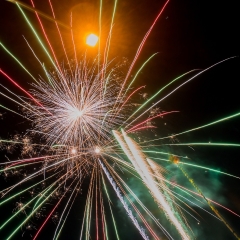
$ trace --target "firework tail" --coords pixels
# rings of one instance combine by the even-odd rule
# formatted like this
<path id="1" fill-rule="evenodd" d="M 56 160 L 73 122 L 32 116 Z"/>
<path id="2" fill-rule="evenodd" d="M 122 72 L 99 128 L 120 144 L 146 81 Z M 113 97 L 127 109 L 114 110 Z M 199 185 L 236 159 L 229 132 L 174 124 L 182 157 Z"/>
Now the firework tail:
<path id="1" fill-rule="evenodd" d="M 129 137 L 126 134 L 122 129 L 123 137 L 133 155 L 137 165 L 139 166 L 142 172 L 147 180 L 147 186 L 158 205 L 165 213 L 168 219 L 176 228 L 180 235 L 181 235 L 182 239 L 190 239 L 190 235 L 188 230 L 186 226 L 182 220 L 180 216 L 170 205 L 166 199 L 166 198 L 165 194 L 161 192 L 157 186 L 156 181 L 153 176 L 155 175 L 153 170 L 142 151 L 138 144 Z"/>
<path id="2" fill-rule="evenodd" d="M 236 238 L 236 239 L 240 240 L 239 236 L 237 234 L 227 222 L 221 215 L 218 211 L 212 204 L 205 196 L 199 188 L 195 183 L 192 178 L 190 178 L 186 171 L 184 169 L 179 163 L 179 158 L 175 156 L 170 156 L 170 161 L 177 165 L 178 167 L 189 181 L 192 185 L 199 193 L 207 203 L 211 209 L 217 216 L 226 226 L 232 233 Z"/>
<path id="3" fill-rule="evenodd" d="M 30 6 L 29 5 L 19 1 L 13 0 L 6 0 L 9 2 L 14 3 L 22 7 L 23 8 L 33 12 L 37 12 L 39 15 L 50 21 L 57 23 L 61 26 L 65 28 L 66 29 L 70 29 L 70 27 L 62 22 L 57 20 L 54 18 L 53 18 L 46 14 Z"/>
<path id="4" fill-rule="evenodd" d="M 176 205 L 175 207 L 174 202 L 175 204 L 172 193 L 169 192 L 171 192 L 167 186 L 164 181 L 165 177 L 162 175 L 167 171 L 161 167 L 161 166 L 157 164 L 152 160 L 148 158 L 146 158 L 146 159 L 152 170 L 155 176 L 155 180 L 163 193 L 166 199 L 172 210 L 175 214 L 176 218 L 178 218 L 179 221 L 184 221 L 190 230 L 191 229 L 187 222 L 185 218 L 182 219 L 181 214 L 182 216 L 180 208 L 176 209 Z M 176 196 L 175 197 L 176 199 Z"/>
<path id="5" fill-rule="evenodd" d="M 2 70 L 1 68 L 0 71 L 7 79 L 8 79 L 16 86 L 22 91 L 29 97 L 38 105 L 44 109 L 45 109 L 43 105 L 36 100 L 29 92 L 24 89 L 18 84 L 10 77 L 3 71 Z"/>
<path id="6" fill-rule="evenodd" d="M 111 215 L 113 220 L 114 227 L 117 239 L 118 240 L 120 240 L 118 233 L 115 219 L 113 213 L 111 205 L 111 202 L 107 189 L 103 175 L 102 176 L 102 180 L 105 192 L 107 196 L 110 210 L 111 211 Z"/>
<path id="7" fill-rule="evenodd" d="M 167 237 L 169 239 L 173 240 L 172 236 L 170 234 L 159 222 L 159 221 L 148 209 L 140 200 L 134 193 L 131 189 L 123 180 L 119 175 L 118 178 L 118 179 L 123 185 L 131 195 L 142 208 L 148 215 L 156 224 L 163 232 Z M 158 236 L 157 235 L 149 226 L 149 225 L 143 216 L 140 216 L 141 215 L 143 214 L 139 213 L 139 215 L 143 222 L 144 222 L 145 226 L 148 226 L 148 229 L 151 233 L 154 239 L 159 240 Z M 131 199 L 129 198 L 127 193 L 125 192 L 124 191 L 122 187 L 121 188 L 121 189 L 124 195 L 129 201 L 136 211 L 140 212 L 139 211 L 133 203 Z M 131 175 L 133 173 L 129 171 L 124 167 L 124 169 L 128 171 Z M 130 167 L 133 171 L 133 167 L 130 166 Z M 136 177 L 135 174 L 134 176 Z"/>
<path id="8" fill-rule="evenodd" d="M 61 198 L 59 200 L 50 213 L 42 224 L 40 228 L 38 230 L 33 239 L 34 240 L 35 240 L 40 233 L 42 229 L 46 224 L 47 222 L 50 218 L 54 212 L 65 196 L 66 195 L 66 191 Z M 75 182 L 77 178 L 76 177 L 72 183 L 71 183 L 69 187 L 71 187 L 74 182 Z"/>
<path id="9" fill-rule="evenodd" d="M 235 178 L 240 179 L 240 177 L 229 173 L 218 170 L 211 168 L 199 165 L 189 163 L 185 162 L 182 162 L 181 160 L 181 164 L 189 166 L 198 168 L 203 169 L 204 169 L 214 172 L 225 175 Z M 168 162 L 171 160 L 165 159 L 152 157 L 152 159 L 157 160 Z M 153 151 L 143 151 L 146 152 L 158 153 L 168 155 L 170 154 L 168 153 Z M 185 158 L 187 157 L 181 156 L 181 158 Z"/>
<path id="10" fill-rule="evenodd" d="M 122 87 L 119 93 L 118 98 L 120 97 L 123 90 L 126 82 L 128 79 L 135 64 L 147 39 L 156 23 L 159 18 L 162 14 L 162 13 L 167 5 L 169 1 L 170 0 L 167 0 L 157 16 L 149 29 L 145 35 L 140 45 L 139 46 L 133 61 L 132 62 L 132 63 L 128 71 L 124 81 L 122 85 Z"/>
<path id="11" fill-rule="evenodd" d="M 133 122 L 128 122 L 128 120 L 134 116 L 139 110 L 146 106 L 147 103 L 151 101 L 165 88 L 170 85 L 174 82 L 180 79 L 184 76 L 194 71 L 196 70 L 192 70 L 188 72 L 183 74 L 180 76 L 176 78 L 168 84 L 166 85 L 162 88 L 155 94 L 150 98 L 135 111 L 125 122 L 127 125 L 126 127 L 130 125 L 138 119 L 143 115 L 162 101 L 168 97 L 180 88 L 189 82 L 193 80 L 198 76 L 203 73 L 220 64 L 231 59 L 235 58 L 237 56 L 232 56 L 234 57 L 227 58 L 221 61 L 216 63 L 205 69 L 196 74 L 192 77 L 187 80 L 178 86 L 173 90 L 162 98 L 156 102 L 151 106 L 136 117 L 131 121 Z M 188 132 L 193 130 L 188 130 L 190 131 L 185 131 Z M 183 134 L 182 132 L 181 134 Z M 179 133 L 178 135 L 180 135 Z M 175 134 L 174 136 L 176 136 Z"/>
<path id="12" fill-rule="evenodd" d="M 103 164 L 99 158 L 98 160 L 104 172 L 112 186 L 117 195 L 119 199 L 123 205 L 128 214 L 128 215 L 136 227 L 139 231 L 139 232 L 143 238 L 144 239 L 149 240 L 149 238 L 146 234 L 144 229 L 140 226 L 137 220 L 133 215 L 132 211 L 130 210 L 121 193 L 120 190 L 115 182 L 111 176 L 107 169 Z"/>
<path id="13" fill-rule="evenodd" d="M 151 140 L 148 142 L 152 142 L 155 141 L 169 138 L 174 137 L 187 133 L 198 130 L 214 125 L 219 123 L 233 118 L 238 117 L 240 116 L 240 112 L 239 112 L 235 114 L 233 114 L 231 115 L 214 121 L 203 125 L 198 127 L 187 130 L 188 131 L 181 132 L 177 134 L 173 134 L 170 136 L 160 138 Z M 130 122 L 129 126 L 131 124 Z"/>
<path id="14" fill-rule="evenodd" d="M 118 131 L 112 131 L 115 137 L 133 165 L 135 169 L 138 173 L 149 190 L 150 190 L 151 194 L 158 205 L 165 213 L 170 222 L 174 225 L 179 233 L 183 239 L 190 239 L 187 227 L 185 225 L 176 211 L 173 211 L 169 204 L 164 195 L 157 186 L 153 177 L 154 174 L 152 169 L 146 159 L 139 146 L 122 130 L 123 138 Z"/>

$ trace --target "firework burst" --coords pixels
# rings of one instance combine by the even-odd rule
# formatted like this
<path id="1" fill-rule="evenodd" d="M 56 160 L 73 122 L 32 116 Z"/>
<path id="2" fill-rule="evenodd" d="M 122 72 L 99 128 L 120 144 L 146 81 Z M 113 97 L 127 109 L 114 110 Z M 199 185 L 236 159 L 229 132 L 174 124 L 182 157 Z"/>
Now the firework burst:
<path id="1" fill-rule="evenodd" d="M 155 54 L 148 58 L 133 76 L 133 70 L 147 39 L 168 3 L 166 0 L 139 46 L 133 60 L 124 74 L 121 68 L 126 62 L 114 64 L 116 60 L 109 61 L 110 48 L 117 1 L 114 1 L 107 40 L 103 41 L 103 6 L 100 0 L 98 17 L 99 33 L 98 49 L 95 58 L 85 53 L 80 59 L 76 42 L 76 34 L 73 27 L 73 15 L 71 14 L 70 26 L 56 20 L 53 4 L 49 1 L 52 17 L 38 10 L 32 0 L 30 5 L 14 0 L 8 0 L 16 5 L 47 58 L 52 65 L 52 70 L 47 70 L 29 41 L 24 37 L 26 44 L 39 63 L 44 76 L 37 78 L 0 41 L 1 48 L 10 55 L 33 80 L 30 89 L 26 90 L 2 68 L 0 73 L 22 93 L 13 93 L 8 86 L 0 85 L 4 92 L 0 92 L 1 95 L 19 106 L 18 110 L 0 105 L 4 109 L 20 116 L 26 121 L 30 121 L 32 127 L 22 134 L 15 134 L 7 139 L 0 139 L 1 150 L 7 152 L 6 159 L 1 165 L 0 173 L 5 181 L 0 190 L 0 209 L 5 205 L 11 209 L 10 203 L 16 201 L 8 217 L 4 216 L 0 223 L 0 230 L 4 239 L 24 238 L 39 239 L 52 221 L 55 227 L 50 239 L 59 239 L 67 221 L 77 202 L 81 222 L 76 227 L 79 231 L 80 239 L 121 239 L 122 216 L 128 217 L 128 224 L 133 224 L 143 239 L 160 239 L 164 237 L 188 240 L 195 238 L 196 232 L 189 219 L 193 219 L 198 225 L 201 217 L 194 207 L 196 206 L 218 220 L 223 219 L 213 205 L 221 206 L 239 218 L 238 214 L 206 197 L 182 166 L 188 165 L 213 171 L 217 170 L 183 162 L 187 157 L 174 154 L 173 146 L 191 146 L 196 145 L 229 146 L 239 147 L 239 144 L 182 143 L 174 137 L 213 125 L 238 116 L 240 112 L 186 131 L 155 139 L 148 139 L 138 133 L 143 131 L 155 129 L 157 121 L 177 113 L 179 111 L 162 111 L 158 104 L 186 84 L 208 70 L 230 59 L 225 59 L 203 70 L 193 70 L 179 76 L 163 87 L 152 96 L 142 90 L 145 86 L 134 87 L 134 82 L 140 72 Z M 159 160 L 174 163 L 169 166 L 177 166 L 196 189 L 182 186 L 168 178 L 169 171 L 156 162 Z M 55 23 L 66 63 L 58 59 L 43 23 L 43 19 Z M 68 52 L 60 27 L 67 29 L 71 38 L 72 53 Z M 35 28 L 27 15 L 26 10 L 35 13 L 42 33 Z M 184 81 L 163 97 L 159 98 L 160 93 L 182 79 Z M 204 199 L 214 211 L 215 215 L 202 206 Z M 18 159 L 9 159 L 10 153 L 20 153 Z M 225 219 L 223 222 L 239 240 L 237 235 Z M 162 151 L 155 148 L 170 146 L 173 148 Z M 13 221 L 17 225 L 9 231 L 8 227 Z M 92 9 L 87 3 L 82 3 L 81 7 Z M 158 156 L 162 154 L 165 158 L 150 157 L 153 153 Z M 144 194 L 137 194 L 138 185 Z M 237 178 L 237 176 L 222 172 L 220 173 Z M 119 217 L 119 211 L 124 211 L 124 213 Z M 43 35 L 47 44 L 41 39 Z M 164 142 L 165 138 L 172 143 Z M 141 101 L 136 97 L 141 95 Z M 149 107 L 151 101 L 155 102 Z M 8 184 L 9 179 L 14 179 Z"/>
<path id="2" fill-rule="evenodd" d="M 113 71 L 106 73 L 104 68 L 97 74 L 97 65 L 88 66 L 85 59 L 77 65 L 72 73 L 64 69 L 64 73 L 57 72 L 48 76 L 49 82 L 41 81 L 38 85 L 34 85 L 35 89 L 33 93 L 37 100 L 43 104 L 44 108 L 34 106 L 29 113 L 29 117 L 36 123 L 35 127 L 38 131 L 37 132 L 46 137 L 48 144 L 53 145 L 55 144 L 70 147 L 77 147 L 79 151 L 88 150 L 101 145 L 112 140 L 110 135 L 111 131 L 122 123 L 124 118 L 121 108 L 121 114 L 115 115 L 119 110 L 116 105 L 117 94 L 120 88 L 118 85 L 119 76 Z M 102 74 L 104 70 L 107 78 L 102 79 Z M 120 104 L 122 102 L 121 98 L 117 98 Z"/>

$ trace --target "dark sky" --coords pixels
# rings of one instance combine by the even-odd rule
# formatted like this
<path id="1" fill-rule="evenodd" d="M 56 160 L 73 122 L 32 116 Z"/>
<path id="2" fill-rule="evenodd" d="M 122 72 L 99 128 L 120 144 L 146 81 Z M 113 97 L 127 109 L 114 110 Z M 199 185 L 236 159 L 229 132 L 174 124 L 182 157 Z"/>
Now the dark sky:
<path id="1" fill-rule="evenodd" d="M 239 112 L 239 61 L 239 17 L 238 4 L 237 0 L 227 1 L 188 0 L 178 1 L 171 0 L 152 31 L 133 70 L 133 74 L 152 53 L 158 53 L 141 72 L 135 86 L 147 85 L 145 89 L 149 96 L 176 77 L 192 69 L 204 69 L 218 62 L 230 57 L 237 56 L 207 71 L 164 100 L 159 106 L 163 111 L 180 110 L 179 114 L 157 121 L 158 127 L 157 133 L 159 137 L 168 134 L 181 132 Z M 118 3 L 109 58 L 117 62 L 125 57 L 131 62 L 142 39 L 154 20 L 165 1 L 159 0 L 141 0 L 135 1 L 120 0 Z M 6 1 L 0 1 L 0 40 L 29 70 L 36 77 L 43 74 L 41 67 L 32 54 L 22 36 L 26 38 L 40 59 L 47 67 L 52 68 L 50 64 L 19 11 L 14 4 Z M 63 23 L 69 26 L 69 15 L 73 10 L 73 27 L 76 34 L 77 48 L 79 55 L 84 53 L 83 35 L 88 31 L 97 29 L 97 1 L 53 0 L 56 18 Z M 240 195 L 239 180 L 204 172 L 204 171 L 187 168 L 190 174 L 203 190 L 213 198 L 240 214 L 240 206 L 239 201 Z M 175 146 L 174 151 L 183 154 L 188 154 L 196 163 L 211 167 L 240 176 L 240 150 L 232 147 L 194 147 L 194 151 L 184 147 L 180 149 Z M 180 142 L 221 142 L 240 143 L 240 126 L 239 117 L 223 123 L 178 137 Z M 199 211 L 204 220 L 199 229 L 193 223 L 193 229 L 199 238 L 209 240 L 220 239 L 218 240 L 234 239 L 223 224 L 219 223 L 203 212 Z M 26 88 L 30 88 L 31 79 L 5 51 L 0 48 L 0 67 L 20 84 Z M 1 108 L 2 122 L 0 129 L 0 137 L 4 138 L 24 128 L 16 118 Z M 55 26 L 51 21 L 44 19 L 43 23 L 60 61 L 64 57 Z M 107 36 L 113 2 L 109 0 L 103 2 L 103 37 Z M 71 232 L 71 238 L 67 237 L 70 232 L 64 231 L 62 239 L 78 239 L 77 231 L 71 228 L 77 227 L 78 216 L 72 214 L 69 219 L 73 224 L 66 225 Z M 140 239 L 129 220 L 121 229 L 123 239 Z M 66 28 L 61 28 L 63 37 L 66 42 L 66 48 L 70 56 L 73 56 L 70 31 Z M 240 229 L 240 219 L 220 209 L 221 212 L 236 230 Z M 35 0 L 36 8 L 47 14 L 52 15 L 47 1 Z M 0 75 L 0 83 L 8 87 L 14 92 L 23 95 L 17 89 L 12 86 L 4 76 Z M 0 104 L 16 110 L 18 109 L 13 103 L 0 96 Z M 183 183 L 182 178 L 170 167 L 171 174 L 169 178 Z M 25 10 L 39 33 L 41 33 L 33 13 Z M 121 209 L 117 208 L 120 221 L 124 221 L 127 217 Z M 51 239 L 46 230 L 39 239 Z M 96 49 L 88 49 L 88 54 L 94 56 Z M 163 92 L 162 97 L 172 89 Z M 24 3 L 30 4 L 30 1 L 25 0 Z M 151 138 L 151 134 L 147 132 L 147 136 Z M 55 228 L 53 223 L 49 228 Z M 127 229 L 129 235 L 124 235 Z"/>

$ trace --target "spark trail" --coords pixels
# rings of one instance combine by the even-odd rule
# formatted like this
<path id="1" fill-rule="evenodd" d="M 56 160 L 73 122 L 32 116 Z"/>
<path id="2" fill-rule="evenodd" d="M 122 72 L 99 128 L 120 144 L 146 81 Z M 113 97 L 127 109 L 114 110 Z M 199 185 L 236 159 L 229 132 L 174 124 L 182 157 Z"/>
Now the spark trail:
<path id="1" fill-rule="evenodd" d="M 153 197 L 157 202 L 160 208 L 164 209 L 164 212 L 169 220 L 176 228 L 179 233 L 183 239 L 188 240 L 186 239 L 191 239 L 190 235 L 184 223 L 181 219 L 177 212 L 172 209 L 166 199 L 166 198 L 157 186 L 153 177 L 154 174 L 145 157 L 141 150 L 135 142 L 122 130 L 123 138 L 119 132 L 115 131 L 113 133 L 116 139 L 133 165 L 135 169 L 138 173 L 147 187 L 150 191 Z"/>
<path id="2" fill-rule="evenodd" d="M 112 186 L 118 197 L 125 209 L 133 223 L 139 231 L 139 232 L 141 235 L 145 240 L 149 240 L 149 238 L 146 234 L 144 229 L 140 226 L 136 218 L 134 217 L 132 212 L 125 201 L 124 200 L 122 195 L 117 185 L 114 181 L 107 169 L 103 164 L 99 158 L 98 160 L 104 172 Z"/>
<path id="3" fill-rule="evenodd" d="M 189 176 L 182 166 L 179 165 L 179 158 L 175 156 L 171 156 L 170 159 L 171 162 L 175 164 L 177 164 L 178 167 L 183 173 L 192 185 L 199 193 L 207 203 L 212 210 L 217 216 L 225 225 L 238 240 L 240 240 L 239 236 L 237 234 L 228 223 L 222 216 L 214 206 L 205 196 L 203 193 L 196 184 L 193 179 L 189 177 Z"/>

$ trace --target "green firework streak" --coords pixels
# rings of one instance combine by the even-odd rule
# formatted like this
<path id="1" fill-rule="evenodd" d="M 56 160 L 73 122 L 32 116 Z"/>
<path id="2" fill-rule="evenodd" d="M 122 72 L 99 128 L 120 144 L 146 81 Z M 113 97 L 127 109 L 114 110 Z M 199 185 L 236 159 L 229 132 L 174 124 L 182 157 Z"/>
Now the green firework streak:
<path id="1" fill-rule="evenodd" d="M 30 76 L 31 76 L 32 79 L 36 82 L 38 82 L 33 76 L 26 68 L 21 62 L 21 61 L 17 59 L 17 57 L 12 54 L 3 44 L 1 41 L 0 44 L 5 51 L 20 65 L 28 74 Z"/>

